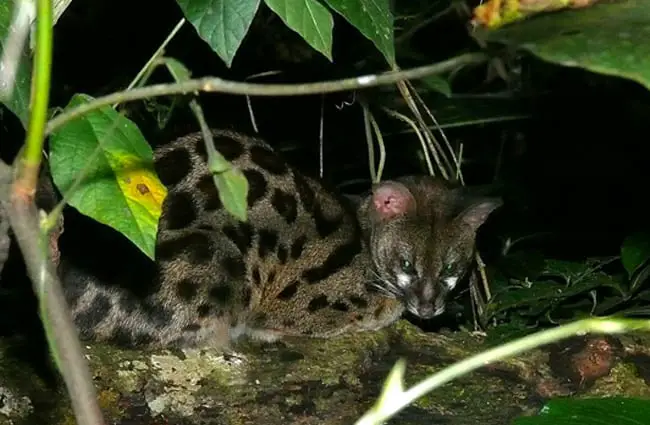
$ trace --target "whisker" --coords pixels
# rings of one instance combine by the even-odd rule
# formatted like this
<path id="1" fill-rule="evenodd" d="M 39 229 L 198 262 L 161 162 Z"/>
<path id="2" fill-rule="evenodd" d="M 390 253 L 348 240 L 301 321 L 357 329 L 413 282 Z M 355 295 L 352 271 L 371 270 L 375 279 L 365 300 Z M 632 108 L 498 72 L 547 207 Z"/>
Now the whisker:
<path id="1" fill-rule="evenodd" d="M 402 293 L 401 289 L 386 278 L 382 276 L 378 273 L 375 264 L 375 268 L 370 269 L 371 275 L 371 279 L 367 284 L 378 292 L 392 298 L 400 298 Z"/>
<path id="2" fill-rule="evenodd" d="M 367 285 L 371 287 L 377 291 L 378 292 L 387 295 L 394 298 L 394 294 L 383 285 L 379 283 L 375 280 L 370 280 L 372 281 L 367 282 Z"/>

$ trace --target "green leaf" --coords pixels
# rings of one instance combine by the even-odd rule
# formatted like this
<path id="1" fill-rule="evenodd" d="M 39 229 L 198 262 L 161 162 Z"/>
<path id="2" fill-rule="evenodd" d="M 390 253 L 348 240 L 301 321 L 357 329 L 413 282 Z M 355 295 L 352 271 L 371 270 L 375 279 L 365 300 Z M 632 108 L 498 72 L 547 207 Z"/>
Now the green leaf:
<path id="1" fill-rule="evenodd" d="M 581 67 L 594 72 L 627 78 L 638 82 L 650 89 L 650 2 L 646 0 L 631 1 L 599 2 L 587 8 L 546 14 L 492 31 L 482 29 L 475 32 L 476 37 L 483 40 L 504 43 L 527 50 L 545 60 L 566 66 Z"/>
<path id="2" fill-rule="evenodd" d="M 650 259 L 650 232 L 645 231 L 632 234 L 624 239 L 621 249 L 621 261 L 628 274 L 630 278 L 638 269 L 641 266 Z"/>
<path id="3" fill-rule="evenodd" d="M 589 398 L 585 399 L 567 398 L 562 398 L 549 401 L 542 409 L 538 416 L 522 416 L 513 421 L 513 425 L 531 425 L 536 424 L 541 425 L 545 424 L 554 425 L 584 425 L 605 424 L 628 425 L 638 425 L 650 423 L 650 401 L 636 398 L 610 397 L 612 398 Z"/>
<path id="4" fill-rule="evenodd" d="M 153 259 L 158 222 L 162 204 L 167 192 L 154 171 L 152 150 L 135 124 L 109 107 L 103 107 L 68 123 L 50 137 L 50 162 L 53 179 L 59 190 L 68 197 L 69 204 L 84 214 L 113 228 L 123 234 L 148 256 Z M 86 95 L 75 95 L 66 108 L 67 109 L 86 103 L 93 98 Z M 76 190 L 68 192 L 82 171 L 86 172 Z"/>
<path id="5" fill-rule="evenodd" d="M 373 43 L 376 47 L 384 56 L 391 68 L 396 66 L 395 53 L 393 17 L 390 8 L 388 0 L 325 0 L 328 5 L 343 17 Z"/>
<path id="6" fill-rule="evenodd" d="M 170 73 L 176 82 L 181 82 L 189 80 L 191 76 L 190 72 L 185 65 L 176 59 L 169 57 L 165 57 L 164 61 Z"/>
<path id="7" fill-rule="evenodd" d="M 225 63 L 229 68 L 243 40 L 247 33 L 259 7 L 260 0 L 176 0 L 182 10 L 185 17 L 195 28 L 201 38 L 206 41 Z"/>
<path id="8" fill-rule="evenodd" d="M 217 155 L 209 159 L 208 167 L 212 174 L 217 174 L 224 173 L 228 171 L 233 168 L 231 163 L 227 161 L 223 155 L 216 151 Z"/>
<path id="9" fill-rule="evenodd" d="M 280 17 L 287 26 L 296 32 L 311 46 L 332 61 L 332 40 L 333 18 L 329 10 L 315 0 L 264 0 L 268 7 Z"/>
<path id="10" fill-rule="evenodd" d="M 607 288 L 612 289 L 622 296 L 625 292 L 622 284 L 611 276 L 599 271 L 592 271 L 585 264 L 556 260 L 546 260 L 541 271 L 535 270 L 528 278 L 529 287 L 517 288 L 505 288 L 496 293 L 488 305 L 488 315 L 491 317 L 501 312 L 513 309 L 528 309 L 527 314 L 535 315 L 548 309 L 563 301 L 599 288 Z M 558 278 L 562 283 L 549 278 Z"/>
<path id="11" fill-rule="evenodd" d="M 212 174 L 215 184 L 217 188 L 219 197 L 226 210 L 241 221 L 246 221 L 247 217 L 247 206 L 248 184 L 244 174 L 240 170 L 235 168 L 226 160 L 224 156 L 214 149 L 207 148 L 208 158 L 208 167 Z M 189 70 L 180 62 L 172 58 L 165 58 L 165 63 L 175 80 L 179 82 L 189 79 L 190 75 Z M 192 109 L 197 113 L 203 114 L 197 101 L 194 98 Z"/>
<path id="12" fill-rule="evenodd" d="M 214 180 L 218 190 L 220 198 L 226 209 L 233 215 L 241 221 L 246 221 L 247 215 L 247 203 L 248 183 L 243 173 L 237 168 L 233 167 L 226 171 L 218 174 L 214 174 Z"/>
<path id="13" fill-rule="evenodd" d="M 3 104 L 18 117 L 25 128 L 28 120 L 31 84 L 31 73 L 32 63 L 28 48 L 29 43 L 25 41 L 25 46 L 23 50 L 15 77 L 14 86 L 11 98 L 7 99 L 0 99 Z M 10 24 L 13 17 L 13 10 L 12 6 L 17 2 L 7 1 L 0 1 L 0 57 L 2 57 L 4 49 L 4 45 Z"/>
<path id="14" fill-rule="evenodd" d="M 448 81 L 440 76 L 435 75 L 431 75 L 423 78 L 421 81 L 427 88 L 431 90 L 439 93 L 443 95 L 448 98 L 451 97 L 451 87 Z"/>

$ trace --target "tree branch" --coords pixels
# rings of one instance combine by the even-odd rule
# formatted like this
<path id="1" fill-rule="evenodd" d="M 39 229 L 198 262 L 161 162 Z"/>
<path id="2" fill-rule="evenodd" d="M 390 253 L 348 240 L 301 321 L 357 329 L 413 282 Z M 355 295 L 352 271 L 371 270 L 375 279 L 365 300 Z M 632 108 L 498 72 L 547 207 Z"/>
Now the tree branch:
<path id="1" fill-rule="evenodd" d="M 392 71 L 381 74 L 373 74 L 339 80 L 300 84 L 262 84 L 248 83 L 225 80 L 215 77 L 207 77 L 176 83 L 152 85 L 127 91 L 119 92 L 98 98 L 90 102 L 67 111 L 50 120 L 46 128 L 46 135 L 50 134 L 66 123 L 88 112 L 105 106 L 147 98 L 201 91 L 254 96 L 295 96 L 328 93 L 365 88 L 394 83 L 404 80 L 417 79 L 430 75 L 444 73 L 464 65 L 479 63 L 487 60 L 488 56 L 483 53 L 468 53 L 434 64 L 403 71 Z"/>

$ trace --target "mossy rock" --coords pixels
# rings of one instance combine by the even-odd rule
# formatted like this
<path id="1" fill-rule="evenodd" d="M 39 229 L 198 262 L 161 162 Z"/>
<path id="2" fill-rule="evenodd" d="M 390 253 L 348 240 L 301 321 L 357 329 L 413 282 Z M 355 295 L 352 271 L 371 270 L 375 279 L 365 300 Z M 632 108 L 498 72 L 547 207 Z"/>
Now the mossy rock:
<path id="1" fill-rule="evenodd" d="M 290 338 L 274 344 L 242 343 L 230 354 L 198 350 L 147 352 L 118 349 L 110 346 L 91 344 L 86 347 L 100 402 L 108 423 L 125 424 L 285 424 L 289 423 L 352 424 L 375 402 L 387 374 L 400 357 L 407 360 L 406 385 L 410 386 L 453 363 L 485 349 L 481 335 L 464 332 L 425 333 L 405 320 L 381 331 L 352 334 L 327 340 L 300 338 Z M 398 414 L 391 422 L 405 424 L 451 423 L 456 424 L 505 424 L 523 413 L 536 411 L 544 402 L 541 385 L 562 387 L 562 377 L 553 376 L 545 350 L 534 350 L 516 358 L 485 367 L 435 390 Z M 6 355 L 8 345 L 0 346 L 0 424 L 74 424 L 67 396 L 62 386 L 48 387 L 38 375 L 21 361 Z M 602 395 L 604 387 L 617 394 L 646 395 L 648 386 L 632 372 L 636 367 L 633 362 L 612 369 L 611 373 L 590 388 Z M 626 385 L 603 384 L 617 376 L 627 377 Z M 627 344 L 641 347 L 650 345 L 632 338 Z M 635 380 L 632 389 L 629 379 Z"/>

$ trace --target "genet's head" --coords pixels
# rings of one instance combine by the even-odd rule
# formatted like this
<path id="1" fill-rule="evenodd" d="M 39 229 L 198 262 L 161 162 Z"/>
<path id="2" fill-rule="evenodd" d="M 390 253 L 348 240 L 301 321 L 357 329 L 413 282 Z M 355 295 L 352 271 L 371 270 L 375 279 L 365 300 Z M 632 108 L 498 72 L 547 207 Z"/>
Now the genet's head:
<path id="1" fill-rule="evenodd" d="M 365 200 L 369 219 L 370 252 L 376 279 L 373 284 L 377 290 L 401 300 L 410 312 L 423 319 L 431 318 L 444 312 L 448 294 L 463 279 L 473 262 L 476 232 L 491 213 L 503 203 L 497 198 L 469 196 L 465 188 L 452 189 L 442 180 L 427 176 L 410 176 L 393 181 L 384 181 L 375 186 L 369 198 Z"/>

